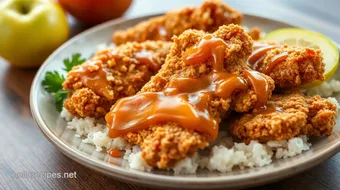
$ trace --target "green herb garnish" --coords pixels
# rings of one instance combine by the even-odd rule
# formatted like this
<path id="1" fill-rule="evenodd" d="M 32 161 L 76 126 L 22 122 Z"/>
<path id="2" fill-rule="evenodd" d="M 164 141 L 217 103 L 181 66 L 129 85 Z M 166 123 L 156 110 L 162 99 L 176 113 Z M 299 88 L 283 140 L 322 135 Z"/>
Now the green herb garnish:
<path id="1" fill-rule="evenodd" d="M 63 74 L 61 74 L 57 71 L 49 71 L 47 72 L 46 72 L 45 76 L 42 82 L 43 88 L 52 95 L 54 96 L 54 99 L 57 110 L 60 111 L 62 110 L 64 100 L 67 98 L 67 93 L 68 95 L 69 91 L 62 88 L 62 84 L 65 80 L 65 78 Z M 71 59 L 67 58 L 63 60 L 64 66 L 63 70 L 67 72 L 71 71 L 71 69 L 75 66 L 79 65 L 86 61 L 86 59 L 82 58 L 80 53 L 75 53 L 74 55 L 73 53 Z"/>
<path id="2" fill-rule="evenodd" d="M 56 107 L 59 112 L 62 111 L 64 101 L 67 97 L 68 91 L 64 90 L 60 90 L 58 91 L 54 94 Z"/>
<path id="3" fill-rule="evenodd" d="M 81 64 L 87 60 L 83 58 L 81 58 L 81 54 L 79 53 L 75 53 L 74 55 L 73 53 L 71 60 L 68 58 L 67 58 L 63 60 L 65 68 L 62 70 L 66 70 L 64 71 L 69 72 L 73 67 Z"/>
<path id="4" fill-rule="evenodd" d="M 49 71 L 47 72 L 46 72 L 44 80 L 43 79 L 42 84 L 45 90 L 50 93 L 55 93 L 60 90 L 62 89 L 62 84 L 65 80 L 65 77 L 57 72 L 58 71 Z"/>

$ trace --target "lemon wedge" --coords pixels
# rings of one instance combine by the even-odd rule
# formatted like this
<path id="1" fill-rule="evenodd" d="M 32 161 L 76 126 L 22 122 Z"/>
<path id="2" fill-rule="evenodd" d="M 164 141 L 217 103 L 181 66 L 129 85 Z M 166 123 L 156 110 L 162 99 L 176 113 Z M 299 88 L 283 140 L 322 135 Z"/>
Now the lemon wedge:
<path id="1" fill-rule="evenodd" d="M 334 75 L 337 70 L 339 62 L 339 51 L 337 47 L 330 39 L 323 35 L 319 33 L 307 30 L 296 28 L 282 28 L 284 29 L 279 29 L 271 32 L 264 36 L 260 41 L 270 41 L 275 42 L 280 44 L 293 45 L 297 45 L 321 50 L 323 58 L 323 61 L 325 65 L 325 72 L 324 74 L 326 82 L 329 79 Z M 322 83 L 321 81 L 315 81 L 301 87 L 307 89 L 318 85 Z"/>

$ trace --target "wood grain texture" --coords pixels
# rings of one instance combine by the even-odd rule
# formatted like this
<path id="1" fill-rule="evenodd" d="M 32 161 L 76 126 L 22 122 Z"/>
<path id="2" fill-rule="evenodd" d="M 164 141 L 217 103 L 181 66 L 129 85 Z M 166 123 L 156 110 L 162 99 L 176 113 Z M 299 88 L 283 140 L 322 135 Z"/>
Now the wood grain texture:
<path id="1" fill-rule="evenodd" d="M 29 96 L 30 86 L 36 70 L 21 70 L 10 67 L 8 63 L 4 60 L 0 59 L 0 145 L 1 149 L 0 154 L 0 189 L 121 189 L 149 189 L 146 187 L 142 187 L 131 184 L 127 184 L 105 176 L 79 164 L 64 155 L 48 142 L 35 124 L 31 116 L 29 105 Z M 249 0 L 226 1 L 237 9 L 245 13 L 254 14 L 287 22 L 302 27 L 318 31 L 330 37 L 334 40 L 340 43 L 340 15 L 338 9 L 340 6 L 340 1 L 336 0 L 328 0 L 324 1 L 312 0 L 303 0 L 299 1 L 291 0 L 273 1 Z M 256 190 L 283 189 L 303 190 L 340 189 L 340 153 L 330 159 L 315 167 L 307 171 L 300 174 L 281 181 L 264 186 L 255 188 Z M 135 0 L 132 6 L 125 15 L 127 17 L 134 17 L 153 13 L 157 13 L 187 5 L 199 4 L 202 0 L 188 0 L 184 1 L 180 0 L 163 1 L 153 0 Z M 78 177 L 73 179 L 17 178 L 13 177 L 13 172 L 26 172 L 72 172 L 76 171 Z M 69 19 L 72 29 L 72 35 L 79 33 L 87 27 L 77 22 L 73 19 Z"/>

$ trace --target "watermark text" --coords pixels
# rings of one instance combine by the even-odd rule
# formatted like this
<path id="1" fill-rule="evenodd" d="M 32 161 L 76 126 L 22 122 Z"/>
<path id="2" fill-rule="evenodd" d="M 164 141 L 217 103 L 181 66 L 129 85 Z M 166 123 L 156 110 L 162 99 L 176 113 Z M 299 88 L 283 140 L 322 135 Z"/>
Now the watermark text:
<path id="1" fill-rule="evenodd" d="M 37 178 L 52 179 L 56 179 L 61 178 L 59 179 L 68 178 L 77 178 L 77 174 L 76 171 L 72 172 L 63 172 L 65 173 L 59 172 L 30 172 L 25 171 L 21 172 L 13 172 L 13 177 L 18 178 Z"/>

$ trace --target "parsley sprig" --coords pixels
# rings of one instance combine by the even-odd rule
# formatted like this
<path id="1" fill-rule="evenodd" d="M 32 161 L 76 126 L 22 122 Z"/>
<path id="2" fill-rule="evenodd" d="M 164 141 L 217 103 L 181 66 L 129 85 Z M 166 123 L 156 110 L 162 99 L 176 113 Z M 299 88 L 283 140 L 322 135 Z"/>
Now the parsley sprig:
<path id="1" fill-rule="evenodd" d="M 63 74 L 61 74 L 57 71 L 47 71 L 43 80 L 42 83 L 43 88 L 49 93 L 54 96 L 54 99 L 57 110 L 60 111 L 62 110 L 64 100 L 67 98 L 67 93 L 68 95 L 69 91 L 63 89 L 62 84 L 65 80 L 65 78 Z M 74 53 L 76 54 L 72 54 L 71 59 L 67 58 L 63 60 L 64 66 L 63 70 L 67 72 L 69 72 L 73 67 L 81 64 L 87 60 L 83 58 L 81 58 L 81 53 Z"/>
<path id="2" fill-rule="evenodd" d="M 71 60 L 68 58 L 64 59 L 63 61 L 65 68 L 62 69 L 66 71 L 67 72 L 69 72 L 73 67 L 82 63 L 86 61 L 86 59 L 85 58 L 81 58 L 81 54 L 80 53 L 76 53 L 72 55 Z"/>
<path id="3" fill-rule="evenodd" d="M 54 93 L 62 89 L 62 84 L 65 80 L 65 77 L 57 72 L 58 71 L 47 71 L 45 75 L 45 77 L 43 81 L 42 80 L 42 84 L 45 90 L 50 93 Z"/>

